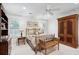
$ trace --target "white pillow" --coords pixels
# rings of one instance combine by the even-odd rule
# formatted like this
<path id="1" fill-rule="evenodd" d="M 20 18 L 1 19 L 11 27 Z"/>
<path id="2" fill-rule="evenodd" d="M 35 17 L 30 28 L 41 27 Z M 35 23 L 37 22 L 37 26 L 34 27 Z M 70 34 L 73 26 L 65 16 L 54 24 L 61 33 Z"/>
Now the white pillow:
<path id="1" fill-rule="evenodd" d="M 46 40 L 54 40 L 52 39 L 56 36 L 52 34 L 50 34 L 46 36 Z"/>

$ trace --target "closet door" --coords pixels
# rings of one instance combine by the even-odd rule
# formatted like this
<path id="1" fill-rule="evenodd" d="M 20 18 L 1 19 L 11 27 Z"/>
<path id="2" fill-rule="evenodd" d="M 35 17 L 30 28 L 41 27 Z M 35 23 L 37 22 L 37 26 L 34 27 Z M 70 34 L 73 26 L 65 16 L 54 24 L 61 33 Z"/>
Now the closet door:
<path id="1" fill-rule="evenodd" d="M 78 19 L 77 15 L 75 15 L 66 19 L 66 39 L 67 45 L 68 45 L 75 48 L 78 46 L 78 41 L 77 43 L 78 37 L 77 39 L 78 35 L 78 32 L 77 34 L 78 30 L 78 26 L 76 25 L 78 25 L 77 21 Z"/>
<path id="2" fill-rule="evenodd" d="M 65 42 L 65 38 L 64 34 L 65 36 L 65 32 L 64 28 L 65 24 L 64 20 L 58 20 L 58 30 L 59 28 L 58 33 L 59 33 L 58 35 L 60 38 L 60 40 L 63 44 Z"/>
<path id="3" fill-rule="evenodd" d="M 67 19 L 66 22 L 66 41 L 67 45 L 72 45 L 74 38 L 73 27 L 74 29 L 73 25 L 74 27 L 73 20 L 71 19 Z"/>

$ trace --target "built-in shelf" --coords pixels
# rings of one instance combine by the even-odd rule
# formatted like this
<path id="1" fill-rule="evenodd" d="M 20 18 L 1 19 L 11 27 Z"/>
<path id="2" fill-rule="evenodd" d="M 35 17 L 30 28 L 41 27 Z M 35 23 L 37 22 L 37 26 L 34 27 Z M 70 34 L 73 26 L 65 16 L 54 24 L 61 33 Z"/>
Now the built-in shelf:
<path id="1" fill-rule="evenodd" d="M 0 26 L 0 36 L 4 36 L 8 35 L 8 19 L 3 10 L 1 8 L 1 14 L 0 19 L 1 17 Z"/>
<path id="2" fill-rule="evenodd" d="M 1 9 L 2 4 L 0 2 L 0 55 L 6 55 L 10 54 L 11 50 L 11 39 L 5 37 L 8 36 L 8 19 L 6 15 L 3 10 L 4 9 Z"/>
<path id="3" fill-rule="evenodd" d="M 9 30 L 7 29 L 0 29 L 1 30 Z"/>

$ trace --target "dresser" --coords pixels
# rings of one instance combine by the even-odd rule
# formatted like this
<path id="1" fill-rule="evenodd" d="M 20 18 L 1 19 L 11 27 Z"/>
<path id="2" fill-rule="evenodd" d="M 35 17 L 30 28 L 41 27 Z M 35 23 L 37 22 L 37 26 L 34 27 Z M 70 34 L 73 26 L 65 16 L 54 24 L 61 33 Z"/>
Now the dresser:
<path id="1" fill-rule="evenodd" d="M 76 14 L 72 15 L 59 18 L 58 19 L 58 36 L 60 37 L 60 41 L 61 43 L 71 47 L 76 48 L 78 47 L 78 15 Z"/>
<path id="2" fill-rule="evenodd" d="M 0 43 L 0 55 L 10 55 L 11 51 L 11 39 L 9 40 L 4 40 L 1 42 Z"/>

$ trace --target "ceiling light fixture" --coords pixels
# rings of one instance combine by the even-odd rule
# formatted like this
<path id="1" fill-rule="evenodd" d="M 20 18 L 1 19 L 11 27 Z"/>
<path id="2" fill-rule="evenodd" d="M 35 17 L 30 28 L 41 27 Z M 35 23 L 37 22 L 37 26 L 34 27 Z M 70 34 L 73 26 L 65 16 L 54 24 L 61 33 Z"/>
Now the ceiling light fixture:
<path id="1" fill-rule="evenodd" d="M 23 9 L 25 10 L 26 8 L 24 5 Z"/>

